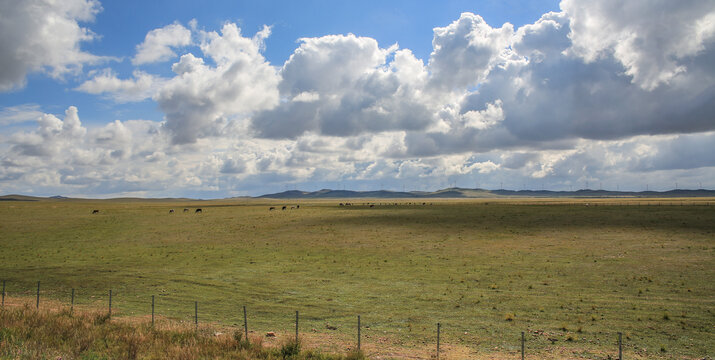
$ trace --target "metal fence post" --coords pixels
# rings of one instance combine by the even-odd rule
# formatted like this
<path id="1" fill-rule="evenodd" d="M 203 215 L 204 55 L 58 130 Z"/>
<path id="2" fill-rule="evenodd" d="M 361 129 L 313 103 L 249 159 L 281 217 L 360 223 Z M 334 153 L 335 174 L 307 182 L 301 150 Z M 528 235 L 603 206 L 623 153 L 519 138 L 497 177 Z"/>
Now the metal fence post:
<path id="1" fill-rule="evenodd" d="M 440 332 L 441 324 L 439 323 L 437 323 L 437 359 L 439 359 L 440 349 Z"/>
<path id="2" fill-rule="evenodd" d="M 198 303 L 199 302 L 195 301 L 195 330 L 198 331 Z"/>
<path id="3" fill-rule="evenodd" d="M 151 310 L 151 326 L 154 327 L 154 321 L 155 303 L 155 297 L 156 296 L 152 295 Z"/>
<path id="4" fill-rule="evenodd" d="M 358 351 L 360 351 L 361 345 L 361 326 L 360 315 L 357 316 L 358 325 L 357 330 L 358 330 L 357 347 Z"/>
<path id="5" fill-rule="evenodd" d="M 248 341 L 248 336 L 247 319 L 247 315 L 246 306 L 243 306 L 244 323 L 245 337 L 246 341 Z"/>
<path id="6" fill-rule="evenodd" d="M 112 303 L 112 291 L 110 288 L 109 293 L 109 314 L 108 312 L 109 319 L 111 319 Z"/>
<path id="7" fill-rule="evenodd" d="M 6 282 L 7 281 L 3 280 L 2 291 L 2 308 L 4 308 L 5 296 L 5 288 Z"/>
<path id="8" fill-rule="evenodd" d="M 73 311 L 74 303 L 75 294 L 75 290 L 73 287 L 71 290 L 71 305 L 70 312 L 72 315 Z"/>
<path id="9" fill-rule="evenodd" d="M 295 338 L 296 342 L 298 342 L 298 338 L 299 324 L 299 313 L 300 312 L 296 311 L 296 320 L 295 325 L 296 323 L 295 334 Z"/>
<path id="10" fill-rule="evenodd" d="M 40 295 L 40 281 L 38 281 L 37 286 L 37 293 L 36 304 L 36 308 L 39 309 Z"/>
<path id="11" fill-rule="evenodd" d="M 620 332 L 618 332 L 618 345 L 619 351 L 618 360 L 623 360 L 622 357 L 622 333 Z"/>
<path id="12" fill-rule="evenodd" d="M 525 358 L 525 335 L 523 331 L 521 333 L 521 359 L 524 360 Z"/>

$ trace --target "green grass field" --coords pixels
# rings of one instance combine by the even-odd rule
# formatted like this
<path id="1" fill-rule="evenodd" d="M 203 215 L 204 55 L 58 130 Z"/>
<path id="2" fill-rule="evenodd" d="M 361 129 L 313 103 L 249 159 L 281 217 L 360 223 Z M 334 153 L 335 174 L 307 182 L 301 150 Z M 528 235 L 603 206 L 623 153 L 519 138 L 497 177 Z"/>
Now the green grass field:
<path id="1" fill-rule="evenodd" d="M 543 358 L 603 358 L 617 356 L 617 332 L 622 332 L 626 358 L 715 358 L 715 207 L 702 200 L 649 201 L 650 207 L 609 200 L 610 205 L 588 200 L 542 204 L 543 200 L 427 200 L 429 205 L 360 206 L 368 200 L 356 199 L 353 206 L 337 207 L 338 201 L 289 201 L 249 200 L 192 202 L 128 201 L 0 201 L 0 278 L 6 280 L 8 296 L 34 301 L 37 281 L 41 281 L 41 297 L 70 303 L 70 288 L 75 288 L 78 305 L 106 306 L 108 289 L 112 289 L 114 311 L 124 317 L 146 316 L 150 313 L 151 295 L 156 295 L 157 315 L 193 322 L 194 300 L 199 302 L 199 320 L 221 326 L 243 325 L 242 305 L 248 307 L 249 327 L 258 334 L 269 331 L 292 333 L 296 309 L 301 313 L 300 332 L 331 339 L 328 350 L 341 351 L 354 342 L 357 316 L 361 314 L 363 341 L 369 355 L 429 357 L 436 341 L 436 323 L 441 322 L 446 358 L 514 357 L 520 350 L 520 332 L 526 331 L 527 355 Z M 299 204 L 301 209 L 268 211 L 268 205 Z M 193 214 L 196 207 L 202 207 L 203 214 Z"/>

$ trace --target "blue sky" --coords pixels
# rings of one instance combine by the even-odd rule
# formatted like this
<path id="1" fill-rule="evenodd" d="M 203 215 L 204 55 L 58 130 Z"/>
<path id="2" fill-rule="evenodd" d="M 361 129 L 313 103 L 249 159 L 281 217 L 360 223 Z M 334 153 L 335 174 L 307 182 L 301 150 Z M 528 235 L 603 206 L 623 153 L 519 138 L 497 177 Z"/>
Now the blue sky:
<path id="1" fill-rule="evenodd" d="M 715 187 L 714 80 L 715 5 L 706 0 L 671 3 L 600 1 L 455 1 L 433 2 L 397 1 L 337 2 L 326 1 L 196 2 L 69 0 L 56 5 L 37 1 L 1 0 L 0 9 L 0 193 L 102 197 L 125 196 L 186 196 L 210 198 L 258 194 L 289 189 L 315 190 L 325 188 L 432 190 L 452 185 L 467 187 L 568 190 L 588 187 L 629 190 Z"/>

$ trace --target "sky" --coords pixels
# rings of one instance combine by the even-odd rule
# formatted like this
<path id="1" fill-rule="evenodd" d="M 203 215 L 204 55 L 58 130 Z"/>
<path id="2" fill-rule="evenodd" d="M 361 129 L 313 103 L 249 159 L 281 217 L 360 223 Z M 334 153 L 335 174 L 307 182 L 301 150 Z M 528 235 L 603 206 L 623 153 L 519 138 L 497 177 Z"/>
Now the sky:
<path id="1" fill-rule="evenodd" d="M 557 190 L 598 189 L 629 191 L 715 188 L 715 4 L 712 0 L 476 1 L 228 1 L 194 2 L 184 1 L 0 0 L 0 194 L 105 198 L 125 196 L 215 198 L 258 195 L 287 190 L 351 189 L 356 190 L 433 190 L 454 186 L 469 188 Z"/>

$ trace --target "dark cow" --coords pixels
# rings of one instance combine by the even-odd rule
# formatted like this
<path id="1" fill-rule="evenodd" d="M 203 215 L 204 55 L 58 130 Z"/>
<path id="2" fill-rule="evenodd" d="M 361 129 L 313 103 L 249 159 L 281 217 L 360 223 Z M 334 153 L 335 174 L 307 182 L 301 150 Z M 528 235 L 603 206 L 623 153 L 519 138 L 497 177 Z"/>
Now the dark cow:
<path id="1" fill-rule="evenodd" d="M 287 206 L 282 206 L 282 210 L 286 210 L 287 208 Z"/>
<path id="2" fill-rule="evenodd" d="M 98 214 L 99 212 L 99 210 L 96 210 L 96 209 L 92 211 L 92 214 Z"/>
<path id="3" fill-rule="evenodd" d="M 184 208 L 183 211 L 183 212 L 187 212 L 190 210 L 188 208 Z"/>
<path id="4" fill-rule="evenodd" d="M 174 209 L 170 209 L 169 212 L 170 213 L 174 213 L 175 212 Z"/>
<path id="5" fill-rule="evenodd" d="M 296 209 L 299 209 L 300 207 L 300 205 L 296 205 Z"/>
<path id="6" fill-rule="evenodd" d="M 370 207 L 371 208 L 372 208 L 376 205 L 372 204 L 368 206 Z"/>
<path id="7" fill-rule="evenodd" d="M 201 208 L 197 208 L 195 211 L 195 213 L 202 213 L 202 209 Z"/>
<path id="8" fill-rule="evenodd" d="M 275 210 L 276 208 L 272 206 L 270 208 L 269 206 L 269 211 Z"/>

